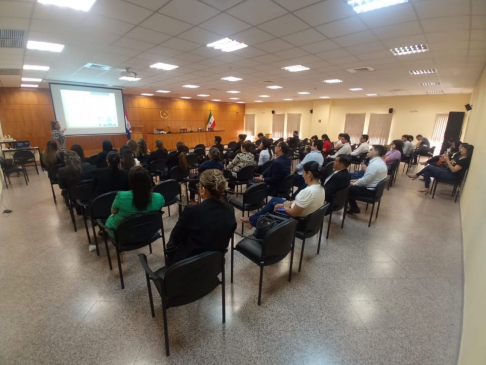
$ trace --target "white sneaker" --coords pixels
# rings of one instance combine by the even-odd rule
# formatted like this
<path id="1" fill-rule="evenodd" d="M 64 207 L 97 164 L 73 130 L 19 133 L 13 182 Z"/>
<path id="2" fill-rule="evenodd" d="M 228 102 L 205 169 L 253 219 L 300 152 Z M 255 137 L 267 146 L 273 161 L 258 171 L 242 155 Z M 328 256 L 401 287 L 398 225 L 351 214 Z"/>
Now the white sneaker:
<path id="1" fill-rule="evenodd" d="M 96 245 L 92 244 L 90 244 L 89 247 L 89 251 L 91 252 L 96 250 Z"/>

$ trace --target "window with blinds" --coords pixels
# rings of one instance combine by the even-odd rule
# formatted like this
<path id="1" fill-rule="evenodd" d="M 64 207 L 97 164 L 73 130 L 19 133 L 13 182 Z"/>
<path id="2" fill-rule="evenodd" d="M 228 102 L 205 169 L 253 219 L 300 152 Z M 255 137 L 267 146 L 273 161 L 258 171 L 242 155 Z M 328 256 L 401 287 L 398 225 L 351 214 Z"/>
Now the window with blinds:
<path id="1" fill-rule="evenodd" d="M 370 144 L 387 145 L 391 128 L 392 118 L 393 114 L 388 113 L 386 114 L 374 114 L 372 113 L 370 117 L 370 121 L 368 129 L 368 134 L 370 138 Z"/>
<path id="2" fill-rule="evenodd" d="M 301 114 L 287 114 L 287 137 L 293 135 L 293 131 L 298 131 L 300 135 Z"/>
<path id="3" fill-rule="evenodd" d="M 248 136 L 254 136 L 255 134 L 255 114 L 245 114 L 245 134 Z"/>
<path id="4" fill-rule="evenodd" d="M 437 114 L 436 117 L 432 136 L 430 140 L 431 145 L 430 147 L 436 146 L 435 153 L 435 154 L 439 154 L 444 138 L 444 136 L 447 126 L 449 116 L 450 115 L 445 113 L 443 114 Z"/>
<path id="5" fill-rule="evenodd" d="M 351 144 L 359 144 L 360 137 L 363 133 L 365 121 L 366 113 L 360 113 L 358 114 L 346 114 L 345 125 L 344 132 L 350 135 L 351 139 Z"/>
<path id="6" fill-rule="evenodd" d="M 285 114 L 273 114 L 272 125 L 272 133 L 273 139 L 285 138 L 284 137 L 284 130 Z"/>

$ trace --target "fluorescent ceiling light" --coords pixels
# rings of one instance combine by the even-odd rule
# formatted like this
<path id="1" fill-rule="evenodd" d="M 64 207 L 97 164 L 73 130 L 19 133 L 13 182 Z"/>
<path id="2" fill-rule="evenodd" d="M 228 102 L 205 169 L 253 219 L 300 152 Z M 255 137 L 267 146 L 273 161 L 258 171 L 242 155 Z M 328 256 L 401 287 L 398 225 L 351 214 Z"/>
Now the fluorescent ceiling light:
<path id="1" fill-rule="evenodd" d="M 218 41 L 208 44 L 207 43 L 207 47 L 218 49 L 224 52 L 230 52 L 238 50 L 247 47 L 247 45 L 228 38 L 225 38 Z"/>
<path id="2" fill-rule="evenodd" d="M 360 13 L 371 11 L 386 7 L 409 2 L 406 0 L 348 0 L 348 5 L 351 5 L 354 11 L 359 14 Z"/>
<path id="3" fill-rule="evenodd" d="M 218 99 L 212 99 L 213 102 L 219 102 L 222 100 Z"/>
<path id="4" fill-rule="evenodd" d="M 207 94 L 199 94 L 196 96 L 203 97 L 208 97 L 211 95 Z"/>
<path id="5" fill-rule="evenodd" d="M 158 90 L 155 92 L 160 93 L 170 93 L 170 91 L 166 90 Z"/>
<path id="6" fill-rule="evenodd" d="M 395 56 L 407 55 L 412 54 L 427 52 L 429 51 L 428 46 L 427 44 L 418 44 L 420 45 L 415 45 L 400 47 L 390 49 L 391 53 Z"/>
<path id="7" fill-rule="evenodd" d="M 180 66 L 158 62 L 158 63 L 151 65 L 150 68 L 153 68 L 167 71 L 175 69 L 179 67 Z"/>
<path id="8" fill-rule="evenodd" d="M 140 95 L 145 96 L 152 96 L 155 94 L 147 93 L 143 93 Z"/>
<path id="9" fill-rule="evenodd" d="M 95 2 L 97 0 L 38 0 L 38 4 L 39 3 L 47 5 L 55 5 L 55 6 L 71 8 L 75 10 L 85 11 L 85 12 L 89 11 L 92 6 Z"/>
<path id="10" fill-rule="evenodd" d="M 282 100 L 286 101 L 291 101 L 294 99 L 288 98 Z"/>
<path id="11" fill-rule="evenodd" d="M 240 91 L 234 90 L 229 90 L 231 91 L 227 91 L 227 93 L 236 94 L 240 93 Z"/>
<path id="12" fill-rule="evenodd" d="M 267 86 L 268 89 L 280 89 L 284 87 L 277 85 L 270 85 L 272 86 Z"/>
<path id="13" fill-rule="evenodd" d="M 29 84 L 21 84 L 21 87 L 26 87 L 37 88 L 38 86 L 39 85 Z"/>
<path id="14" fill-rule="evenodd" d="M 183 96 L 184 97 L 179 97 L 182 99 L 191 99 L 191 97 Z"/>
<path id="15" fill-rule="evenodd" d="M 302 92 L 297 92 L 297 94 L 302 95 L 308 95 L 311 93 L 306 91 L 300 91 Z"/>
<path id="16" fill-rule="evenodd" d="M 328 99 L 331 97 L 327 96 L 321 96 L 320 99 Z"/>
<path id="17" fill-rule="evenodd" d="M 40 82 L 43 80 L 39 78 L 22 78 L 21 81 L 28 82 Z"/>
<path id="18" fill-rule="evenodd" d="M 432 94 L 443 93 L 443 91 L 441 90 L 431 90 L 427 91 L 428 94 Z"/>
<path id="19" fill-rule="evenodd" d="M 420 84 L 423 86 L 435 86 L 440 85 L 440 82 L 424 82 Z M 25 81 L 27 81 L 26 79 Z"/>
<path id="20" fill-rule="evenodd" d="M 343 81 L 339 79 L 330 79 L 322 81 L 325 83 L 331 84 L 338 83 L 342 83 Z"/>
<path id="21" fill-rule="evenodd" d="M 51 43 L 45 42 L 32 41 L 28 41 L 27 44 L 27 49 L 38 50 L 45 51 L 56 52 L 58 53 L 63 51 L 64 45 L 60 44 Z"/>
<path id="22" fill-rule="evenodd" d="M 137 77 L 131 76 L 123 76 L 119 78 L 119 80 L 123 80 L 131 82 L 138 81 L 142 79 Z"/>
<path id="23" fill-rule="evenodd" d="M 49 66 L 45 66 L 29 65 L 24 65 L 23 68 L 25 70 L 32 70 L 43 71 L 47 71 L 51 68 Z"/>
<path id="24" fill-rule="evenodd" d="M 413 70 L 408 72 L 412 75 L 417 75 L 432 74 L 437 73 L 437 70 L 435 69 L 426 69 L 422 70 Z"/>
<path id="25" fill-rule="evenodd" d="M 267 98 L 271 96 L 267 95 L 259 95 L 259 97 L 263 98 Z"/>
<path id="26" fill-rule="evenodd" d="M 234 98 L 228 98 L 231 100 L 238 100 L 241 98 L 232 97 Z"/>
<path id="27" fill-rule="evenodd" d="M 235 103 L 241 104 L 244 104 L 246 102 L 242 101 L 239 101 Z"/>
<path id="28" fill-rule="evenodd" d="M 256 100 L 253 102 L 260 103 L 264 101 L 261 100 Z"/>
<path id="29" fill-rule="evenodd" d="M 184 85 L 181 87 L 190 88 L 198 88 L 201 86 L 195 85 L 187 84 L 189 85 Z"/>
<path id="30" fill-rule="evenodd" d="M 366 94 L 366 96 L 371 97 L 378 96 L 378 94 L 374 93 L 368 93 L 370 94 Z"/>
<path id="31" fill-rule="evenodd" d="M 236 77 L 232 76 L 227 77 L 221 78 L 221 80 L 229 81 L 233 82 L 240 81 L 243 79 L 241 78 Z"/>
<path id="32" fill-rule="evenodd" d="M 302 65 L 292 65 L 294 66 L 290 66 L 284 67 L 281 69 L 286 70 L 290 72 L 298 72 L 303 71 L 311 69 L 307 67 Z"/>
<path id="33" fill-rule="evenodd" d="M 361 91 L 365 89 L 361 88 L 351 88 L 348 90 L 353 91 Z"/>

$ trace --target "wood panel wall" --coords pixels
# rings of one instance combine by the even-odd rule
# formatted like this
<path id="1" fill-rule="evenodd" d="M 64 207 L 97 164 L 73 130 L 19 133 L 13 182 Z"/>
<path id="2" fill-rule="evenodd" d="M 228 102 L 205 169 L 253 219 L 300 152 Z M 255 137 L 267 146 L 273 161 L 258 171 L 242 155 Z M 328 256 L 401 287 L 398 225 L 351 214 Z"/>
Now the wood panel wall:
<path id="1" fill-rule="evenodd" d="M 157 97 L 146 97 L 125 94 L 123 99 L 128 118 L 132 126 L 141 128 L 143 136 L 147 140 L 147 134 L 153 132 L 155 128 L 179 132 L 180 128 L 191 128 L 195 131 L 206 126 L 209 113 L 211 110 L 216 121 L 216 129 L 226 131 L 220 134 L 224 143 L 237 139 L 238 133 L 243 133 L 245 109 L 244 104 L 233 104 L 213 102 L 206 102 L 198 100 L 187 100 Z M 0 88 L 0 121 L 4 135 L 9 135 L 18 140 L 29 140 L 32 146 L 37 146 L 44 150 L 46 142 L 51 139 L 50 121 L 55 119 L 53 107 L 49 89 L 40 89 L 32 90 L 17 88 Z M 67 138 L 67 148 L 76 143 L 83 145 L 86 155 L 101 150 L 101 143 L 105 139 L 112 141 L 114 147 L 118 148 L 126 142 L 126 137 L 122 135 L 74 136 Z M 161 112 L 169 117 L 166 119 L 161 118 Z M 151 150 L 155 146 L 149 146 Z"/>

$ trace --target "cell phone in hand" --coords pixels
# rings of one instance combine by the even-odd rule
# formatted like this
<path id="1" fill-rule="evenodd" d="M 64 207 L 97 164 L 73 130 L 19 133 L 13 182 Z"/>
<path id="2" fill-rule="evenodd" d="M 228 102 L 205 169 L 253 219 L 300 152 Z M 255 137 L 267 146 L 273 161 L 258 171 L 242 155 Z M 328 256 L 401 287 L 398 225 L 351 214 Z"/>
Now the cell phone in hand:
<path id="1" fill-rule="evenodd" d="M 285 208 L 284 207 L 280 207 L 276 209 L 277 211 L 281 212 L 285 212 Z"/>

